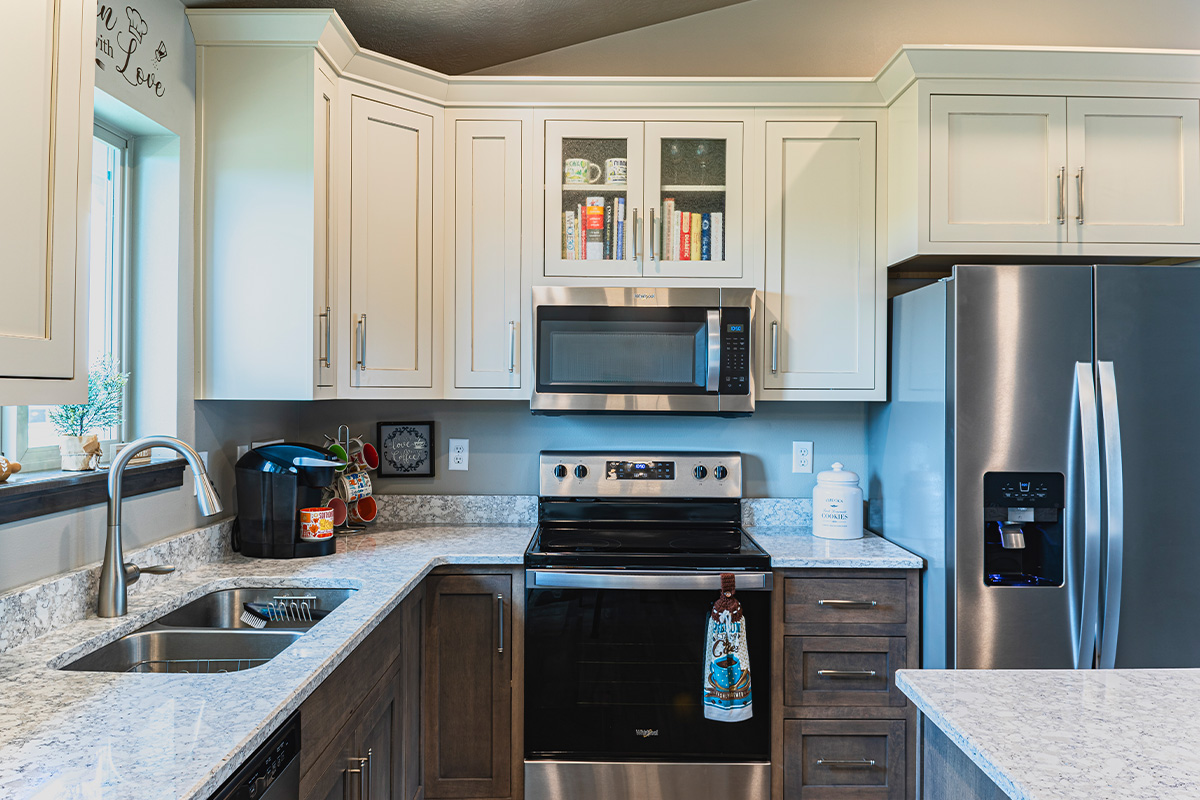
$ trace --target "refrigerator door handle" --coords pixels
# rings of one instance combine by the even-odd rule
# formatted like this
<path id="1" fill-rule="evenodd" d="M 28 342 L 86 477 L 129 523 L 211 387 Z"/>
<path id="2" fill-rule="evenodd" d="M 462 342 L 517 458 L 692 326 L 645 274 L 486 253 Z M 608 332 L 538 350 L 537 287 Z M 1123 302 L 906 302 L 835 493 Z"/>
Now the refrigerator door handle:
<path id="1" fill-rule="evenodd" d="M 1095 385 L 1091 362 L 1075 362 L 1076 388 L 1081 434 L 1084 493 L 1084 550 L 1081 598 L 1080 627 L 1076 640 L 1075 669 L 1090 669 L 1093 664 L 1097 637 L 1099 589 L 1101 519 L 1101 475 L 1099 441 L 1099 424 Z"/>
<path id="2" fill-rule="evenodd" d="M 1117 388 L 1113 361 L 1098 361 L 1098 370 L 1104 441 L 1107 518 L 1107 569 L 1104 593 L 1103 620 L 1099 641 L 1099 667 L 1107 669 L 1114 668 L 1119 628 L 1123 555 L 1123 470 Z"/>

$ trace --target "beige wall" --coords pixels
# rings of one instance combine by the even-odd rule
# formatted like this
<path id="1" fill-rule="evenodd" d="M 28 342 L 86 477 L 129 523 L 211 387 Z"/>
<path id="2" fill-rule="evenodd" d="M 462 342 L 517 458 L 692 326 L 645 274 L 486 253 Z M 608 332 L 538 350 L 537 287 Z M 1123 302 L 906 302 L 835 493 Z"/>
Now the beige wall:
<path id="1" fill-rule="evenodd" d="M 981 44 L 1200 49 L 1200 3 L 1196 0 L 1097 0 L 1068 2 L 1061 0 L 758 0 L 753 1 L 572 46 L 481 70 L 477 74 L 536 75 L 624 75 L 862 77 L 875 75 L 902 44 Z"/>

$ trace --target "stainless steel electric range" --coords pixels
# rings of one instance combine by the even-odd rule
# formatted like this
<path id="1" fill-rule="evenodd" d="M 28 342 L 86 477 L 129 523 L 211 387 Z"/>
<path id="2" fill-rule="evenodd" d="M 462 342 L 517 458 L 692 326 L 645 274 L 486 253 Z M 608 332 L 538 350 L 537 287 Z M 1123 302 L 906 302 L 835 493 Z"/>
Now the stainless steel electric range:
<path id="1" fill-rule="evenodd" d="M 737 452 L 597 452 L 545 451 L 540 458 L 539 527 L 526 552 L 525 697 L 525 796 L 530 800 L 694 800 L 699 796 L 767 800 L 770 794 L 770 556 L 740 527 L 742 460 Z M 754 701 L 753 717 L 733 724 L 705 719 L 702 704 L 707 616 L 718 595 L 722 573 L 733 573 L 746 620 Z"/>

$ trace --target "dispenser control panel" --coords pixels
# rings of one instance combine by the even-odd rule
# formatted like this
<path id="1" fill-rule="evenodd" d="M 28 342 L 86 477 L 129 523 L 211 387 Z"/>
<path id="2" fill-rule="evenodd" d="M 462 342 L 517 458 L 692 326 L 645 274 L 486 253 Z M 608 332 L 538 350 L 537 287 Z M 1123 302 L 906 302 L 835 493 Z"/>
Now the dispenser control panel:
<path id="1" fill-rule="evenodd" d="M 1065 479 L 1062 473 L 1052 472 L 990 472 L 984 474 L 984 505 L 991 507 L 1024 508 L 1063 508 L 1065 504 Z"/>

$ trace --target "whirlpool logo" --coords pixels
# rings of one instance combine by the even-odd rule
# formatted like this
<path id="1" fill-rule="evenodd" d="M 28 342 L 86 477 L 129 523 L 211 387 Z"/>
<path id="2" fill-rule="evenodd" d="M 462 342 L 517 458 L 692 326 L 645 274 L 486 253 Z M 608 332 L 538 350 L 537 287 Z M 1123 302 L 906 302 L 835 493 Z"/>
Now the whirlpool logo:
<path id="1" fill-rule="evenodd" d="M 659 731 L 656 729 L 635 729 L 635 733 L 637 736 L 642 738 L 655 737 L 659 736 Z"/>
<path id="2" fill-rule="evenodd" d="M 634 299 L 655 299 L 656 295 L 652 293 L 636 293 L 636 291 L 633 295 Z"/>

